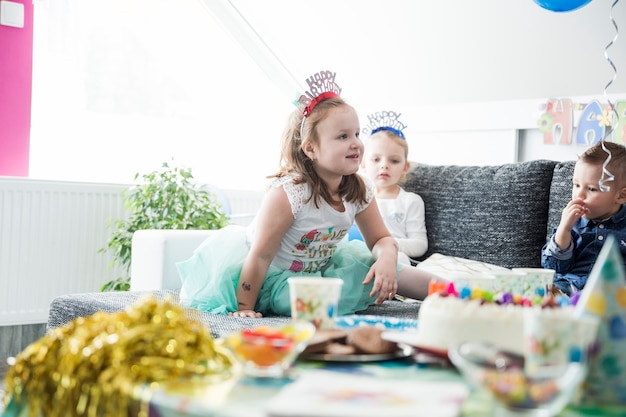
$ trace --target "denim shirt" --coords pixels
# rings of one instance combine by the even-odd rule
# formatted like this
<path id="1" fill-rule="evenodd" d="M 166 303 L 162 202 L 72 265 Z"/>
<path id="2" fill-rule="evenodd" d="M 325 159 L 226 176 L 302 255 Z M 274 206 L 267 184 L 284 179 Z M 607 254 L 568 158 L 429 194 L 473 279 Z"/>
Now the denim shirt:
<path id="1" fill-rule="evenodd" d="M 552 269 L 556 271 L 554 283 L 561 291 L 569 295 L 573 292 L 580 291 L 584 286 L 607 237 L 611 234 L 615 239 L 623 259 L 626 259 L 626 205 L 622 205 L 621 209 L 613 217 L 603 221 L 597 221 L 584 218 L 579 218 L 571 231 L 572 241 L 569 247 L 563 251 L 559 249 L 554 239 L 555 228 L 550 239 L 543 247 L 541 263 L 544 268 Z"/>

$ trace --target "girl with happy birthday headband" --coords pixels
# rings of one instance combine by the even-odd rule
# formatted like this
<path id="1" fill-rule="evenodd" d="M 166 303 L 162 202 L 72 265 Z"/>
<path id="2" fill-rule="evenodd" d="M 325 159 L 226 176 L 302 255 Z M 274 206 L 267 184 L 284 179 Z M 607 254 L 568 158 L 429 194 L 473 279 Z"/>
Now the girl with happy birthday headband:
<path id="1" fill-rule="evenodd" d="M 229 226 L 216 232 L 201 245 L 190 259 L 178 264 L 182 282 L 181 301 L 184 305 L 206 311 L 245 317 L 259 317 L 270 314 L 292 315 L 287 278 L 316 276 L 341 278 L 343 282 L 338 309 L 340 315 L 349 314 L 393 298 L 397 294 L 422 300 L 427 294 L 429 281 L 435 277 L 416 268 L 398 265 L 398 245 L 386 229 L 375 202 L 374 190 L 358 173 L 364 150 L 357 112 L 339 96 L 341 90 L 335 82 L 335 74 L 329 71 L 321 71 L 308 79 L 309 91 L 300 97 L 298 107 L 290 116 L 283 134 L 279 170 L 272 176 L 260 209 L 249 227 Z M 366 241 L 349 241 L 346 237 L 355 220 Z"/>
<path id="2" fill-rule="evenodd" d="M 363 133 L 369 133 L 362 166 L 365 174 L 374 184 L 376 200 L 384 222 L 387 228 L 399 246 L 399 261 L 404 264 L 411 265 L 411 258 L 422 256 L 426 251 L 428 247 L 424 202 L 418 194 L 405 191 L 401 186 L 410 167 L 408 160 L 408 145 L 403 131 L 406 127 L 399 119 L 400 114 L 393 111 L 381 111 L 368 115 L 368 126 L 363 129 Z"/>

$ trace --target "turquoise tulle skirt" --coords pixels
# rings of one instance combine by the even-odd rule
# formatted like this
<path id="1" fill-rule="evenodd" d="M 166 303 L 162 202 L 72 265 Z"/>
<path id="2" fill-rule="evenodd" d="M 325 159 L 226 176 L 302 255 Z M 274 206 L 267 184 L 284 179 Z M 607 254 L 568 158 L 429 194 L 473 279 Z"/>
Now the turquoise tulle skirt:
<path id="1" fill-rule="evenodd" d="M 232 225 L 221 229 L 206 239 L 194 252 L 191 258 L 177 264 L 182 283 L 180 295 L 181 302 L 184 306 L 213 313 L 220 314 L 237 311 L 236 289 L 238 285 L 241 270 L 249 249 L 246 239 L 246 229 L 241 226 Z M 373 281 L 366 285 L 361 284 L 374 261 L 369 250 L 362 241 L 345 239 L 340 242 L 327 268 L 316 273 L 299 273 L 270 266 L 256 302 L 255 311 L 265 314 L 291 315 L 289 290 L 287 279 L 298 276 L 307 277 L 316 276 L 341 278 L 344 282 L 342 287 L 338 314 L 343 315 L 366 309 L 376 299 L 369 296 L 373 285 Z"/>

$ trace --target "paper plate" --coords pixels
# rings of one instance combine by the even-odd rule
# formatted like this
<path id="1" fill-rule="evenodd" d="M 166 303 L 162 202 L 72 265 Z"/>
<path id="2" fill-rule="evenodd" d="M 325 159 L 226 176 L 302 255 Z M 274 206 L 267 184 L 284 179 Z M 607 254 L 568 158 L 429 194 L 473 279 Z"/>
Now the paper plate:
<path id="1" fill-rule="evenodd" d="M 350 329 L 365 326 L 371 326 L 376 327 L 385 331 L 408 332 L 414 332 L 417 328 L 417 320 L 408 319 L 404 319 L 393 317 L 370 315 L 348 315 L 337 317 L 335 324 L 336 330 L 327 330 L 328 332 L 343 331 L 340 329 Z M 299 358 L 306 360 L 333 362 L 370 362 L 390 360 L 406 358 L 412 355 L 415 351 L 413 347 L 406 344 L 399 344 L 397 350 L 391 353 L 373 354 L 358 353 L 356 354 L 338 354 L 322 352 L 302 353 Z"/>
<path id="2" fill-rule="evenodd" d="M 348 328 L 347 329 L 360 326 L 373 326 L 390 330 L 413 330 L 417 329 L 417 320 L 383 316 L 367 315 L 348 315 L 346 316 L 341 316 L 336 319 L 336 327 L 339 328 Z"/>
<path id="3" fill-rule="evenodd" d="M 403 331 L 386 331 L 381 334 L 382 339 L 411 346 L 422 352 L 448 360 L 448 350 L 446 349 L 424 345 L 421 341 L 419 335 L 419 331 L 401 332 Z"/>
<path id="4" fill-rule="evenodd" d="M 414 352 L 413 348 L 407 345 L 399 345 L 397 350 L 391 353 L 377 354 L 342 354 L 318 353 L 300 354 L 299 359 L 314 361 L 335 362 L 373 362 L 390 360 L 406 358 L 412 355 Z"/>

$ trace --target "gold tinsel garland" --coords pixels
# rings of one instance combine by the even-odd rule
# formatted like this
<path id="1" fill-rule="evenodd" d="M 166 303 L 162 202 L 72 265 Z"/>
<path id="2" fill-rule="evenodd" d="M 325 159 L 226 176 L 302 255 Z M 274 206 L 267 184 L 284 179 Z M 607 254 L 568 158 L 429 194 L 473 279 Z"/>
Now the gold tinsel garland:
<path id="1" fill-rule="evenodd" d="M 5 380 L 6 395 L 3 401 L 7 411 L 21 409 L 27 405 L 29 417 L 105 416 L 128 415 L 129 408 L 139 406 L 139 416 L 147 415 L 148 399 L 141 392 L 141 385 L 165 382 L 174 382 L 199 376 L 215 376 L 226 379 L 232 375 L 233 362 L 231 356 L 216 344 L 207 327 L 198 321 L 190 318 L 182 307 L 168 300 L 162 301 L 153 296 L 142 299 L 123 312 L 113 313 L 98 312 L 88 318 L 78 318 L 62 327 L 53 330 L 29 346 L 15 358 L 15 363 L 9 368 Z"/>

